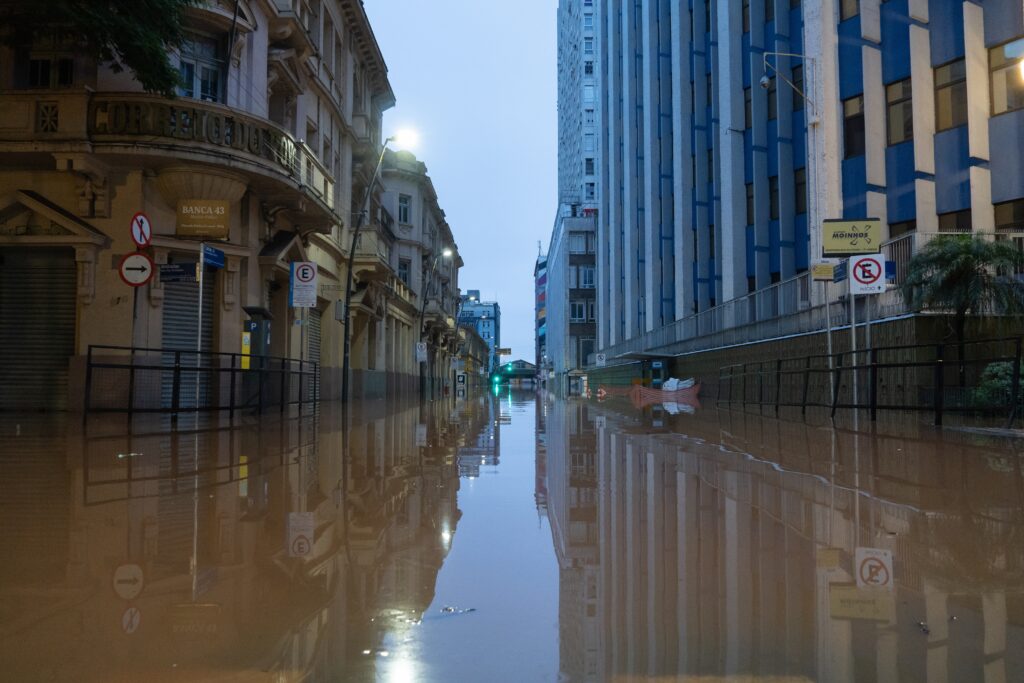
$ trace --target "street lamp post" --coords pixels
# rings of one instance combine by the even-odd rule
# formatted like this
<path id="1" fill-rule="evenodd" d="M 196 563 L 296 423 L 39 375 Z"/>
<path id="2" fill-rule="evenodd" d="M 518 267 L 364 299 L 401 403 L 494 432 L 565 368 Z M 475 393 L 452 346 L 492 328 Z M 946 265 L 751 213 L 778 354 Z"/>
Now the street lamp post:
<path id="1" fill-rule="evenodd" d="M 433 281 L 436 268 L 441 257 L 449 258 L 454 254 L 451 249 L 446 247 L 440 253 L 435 256 L 427 279 L 424 283 L 423 290 L 423 295 L 419 317 L 419 342 L 425 342 L 424 327 L 425 310 L 427 303 L 429 292 L 429 288 Z M 421 374 L 421 394 L 424 390 L 425 376 L 425 372 Z M 429 359 L 427 363 L 429 367 Z"/>
<path id="2" fill-rule="evenodd" d="M 357 243 L 364 221 L 368 212 L 374 184 L 379 173 L 388 143 L 396 140 L 398 136 L 390 136 L 383 141 L 381 150 L 372 175 L 366 187 L 354 228 L 351 240 L 346 278 L 344 313 L 344 323 L 345 327 L 343 343 L 342 392 L 342 401 L 349 400 L 349 387 L 351 336 L 351 324 L 352 320 L 350 308 L 352 295 L 352 288 L 354 261 Z"/>
<path id="3" fill-rule="evenodd" d="M 819 112 L 814 100 L 803 90 L 783 75 L 769 58 L 787 57 L 803 60 L 808 67 L 807 80 L 814 87 L 816 75 L 816 59 L 800 53 L 776 52 L 765 52 L 762 57 L 763 65 L 763 74 L 760 80 L 761 87 L 767 88 L 770 84 L 771 73 L 783 81 L 808 104 L 809 114 L 805 129 L 807 144 L 808 160 L 817 163 L 815 141 L 817 136 L 811 134 L 811 127 L 819 125 Z M 813 188 L 808 217 L 809 244 L 811 252 L 808 256 L 812 259 L 820 257 L 820 239 L 816 238 L 821 225 L 818 182 L 820 173 L 809 173 Z M 833 368 L 833 351 L 831 317 L 831 310 L 828 292 L 828 281 L 822 281 L 823 302 L 825 307 L 827 350 L 829 369 Z M 834 392 L 834 375 L 830 371 L 830 397 Z"/>

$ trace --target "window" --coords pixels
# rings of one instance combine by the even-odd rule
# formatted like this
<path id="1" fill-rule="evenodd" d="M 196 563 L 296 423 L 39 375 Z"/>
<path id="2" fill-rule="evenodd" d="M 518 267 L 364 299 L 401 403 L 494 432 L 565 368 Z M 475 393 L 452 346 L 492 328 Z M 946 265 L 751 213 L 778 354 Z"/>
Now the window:
<path id="1" fill-rule="evenodd" d="M 765 0 L 764 6 L 765 20 L 766 24 L 768 22 L 774 21 L 775 15 L 774 0 Z"/>
<path id="2" fill-rule="evenodd" d="M 916 220 L 910 220 L 901 222 L 893 223 L 889 224 L 889 234 L 891 239 L 916 231 Z"/>
<path id="3" fill-rule="evenodd" d="M 411 224 L 411 205 L 412 199 L 410 195 L 400 194 L 398 200 L 398 222 L 404 224 Z"/>
<path id="4" fill-rule="evenodd" d="M 592 254 L 596 252 L 596 235 L 593 233 L 586 233 L 586 253 Z"/>
<path id="5" fill-rule="evenodd" d="M 750 129 L 752 126 L 752 91 L 749 87 L 744 89 L 744 117 L 745 129 Z"/>
<path id="6" fill-rule="evenodd" d="M 585 198 L 588 200 L 594 200 L 596 197 L 596 184 L 593 182 L 586 182 L 585 185 Z"/>
<path id="7" fill-rule="evenodd" d="M 706 102 L 709 107 L 713 105 L 714 100 L 713 87 L 713 81 L 712 77 L 709 73 L 706 80 Z"/>
<path id="8" fill-rule="evenodd" d="M 586 234 L 584 233 L 574 232 L 569 234 L 569 253 L 576 254 L 581 254 L 586 253 Z"/>
<path id="9" fill-rule="evenodd" d="M 589 157 L 584 160 L 584 169 L 586 175 L 594 175 L 595 171 L 595 163 L 593 158 Z"/>
<path id="10" fill-rule="evenodd" d="M 795 8 L 799 8 L 801 4 L 801 0 L 790 0 L 789 4 L 791 9 Z"/>
<path id="11" fill-rule="evenodd" d="M 753 183 L 746 183 L 746 225 L 753 225 L 755 222 L 755 214 L 754 191 Z"/>
<path id="12" fill-rule="evenodd" d="M 334 42 L 334 62 L 333 71 L 335 79 L 334 81 L 336 90 L 340 97 L 344 97 L 344 52 L 340 37 L 335 37 Z"/>
<path id="13" fill-rule="evenodd" d="M 936 68 L 934 72 L 936 117 L 936 131 L 942 131 L 962 125 L 967 123 L 967 113 L 966 102 L 967 96 L 965 62 L 963 58 Z"/>
<path id="14" fill-rule="evenodd" d="M 968 233 L 972 231 L 972 216 L 970 208 L 965 210 L 957 211 L 938 215 L 939 224 L 937 229 L 942 233 Z"/>
<path id="15" fill-rule="evenodd" d="M 743 0 L 742 5 L 742 30 L 745 34 L 750 32 L 750 9 L 749 0 Z"/>
<path id="16" fill-rule="evenodd" d="M 595 122 L 595 110 L 592 108 L 586 108 L 584 114 L 584 120 L 585 124 L 593 125 Z"/>
<path id="17" fill-rule="evenodd" d="M 219 49 L 218 42 L 211 38 L 191 34 L 185 38 L 180 47 L 179 72 L 181 83 L 178 90 L 179 96 L 199 99 L 204 101 L 223 102 L 222 83 L 222 61 L 219 57 Z"/>
<path id="18" fill-rule="evenodd" d="M 583 99 L 585 103 L 590 103 L 594 102 L 595 98 L 595 89 L 594 85 L 587 84 L 583 88 Z"/>
<path id="19" fill-rule="evenodd" d="M 911 79 L 906 79 L 886 86 L 888 132 L 888 144 L 893 145 L 908 141 L 913 139 L 913 120 Z"/>
<path id="20" fill-rule="evenodd" d="M 993 115 L 1024 108 L 1024 49 L 1024 37 L 991 50 L 990 55 L 991 83 Z"/>
<path id="21" fill-rule="evenodd" d="M 840 7 L 840 20 L 844 21 L 859 15 L 859 0 L 841 0 Z"/>
<path id="22" fill-rule="evenodd" d="M 591 77 L 594 73 L 594 62 L 591 60 L 587 60 L 584 64 L 584 74 Z"/>
<path id="23" fill-rule="evenodd" d="M 705 23 L 704 27 L 706 32 L 710 33 L 711 29 L 711 5 L 714 0 L 706 0 L 704 7 L 705 19 Z"/>
<path id="24" fill-rule="evenodd" d="M 844 159 L 864 155 L 865 151 L 865 135 L 863 105 L 863 96 L 861 95 L 843 101 L 844 129 Z"/>
<path id="25" fill-rule="evenodd" d="M 770 78 L 767 93 L 767 98 L 768 120 L 775 120 L 777 117 L 777 78 Z"/>
<path id="26" fill-rule="evenodd" d="M 775 220 L 779 219 L 779 195 L 778 176 L 770 176 L 769 181 L 770 209 L 770 219 Z"/>
<path id="27" fill-rule="evenodd" d="M 714 224 L 710 224 L 708 227 L 709 260 L 710 259 L 714 260 L 716 253 L 715 228 Z"/>
<path id="28" fill-rule="evenodd" d="M 593 30 L 594 26 L 594 19 L 593 14 L 588 13 L 584 15 L 584 19 L 583 26 L 585 30 Z"/>
<path id="29" fill-rule="evenodd" d="M 408 287 L 410 283 L 411 259 L 399 259 L 398 268 L 398 276 Z"/>
<path id="30" fill-rule="evenodd" d="M 591 133 L 584 134 L 583 152 L 595 152 L 595 135 Z"/>
<path id="31" fill-rule="evenodd" d="M 578 288 L 578 276 L 579 266 L 569 266 L 567 273 L 567 282 L 568 288 L 573 289 Z"/>
<path id="32" fill-rule="evenodd" d="M 570 322 L 586 322 L 586 301 L 570 301 Z"/>
<path id="33" fill-rule="evenodd" d="M 1007 202 L 999 203 L 994 205 L 995 219 L 995 226 L 997 230 L 1017 232 L 1024 232 L 1024 199 L 1017 199 Z"/>
<path id="34" fill-rule="evenodd" d="M 596 321 L 596 300 L 588 300 L 587 303 L 587 318 L 588 322 L 592 322 Z"/>
<path id="35" fill-rule="evenodd" d="M 584 55 L 594 55 L 594 38 L 589 38 L 584 38 Z"/>
<path id="36" fill-rule="evenodd" d="M 74 79 L 74 62 L 72 57 L 65 57 L 33 56 L 28 63 L 28 88 L 51 88 L 72 86 Z"/>
<path id="37" fill-rule="evenodd" d="M 714 156 L 713 149 L 707 149 L 707 164 L 708 182 L 711 182 L 714 177 Z"/>
<path id="38" fill-rule="evenodd" d="M 803 67 L 800 65 L 792 66 L 791 75 L 791 80 L 793 85 L 792 102 L 792 107 L 793 111 L 799 111 L 803 110 L 805 102 Z"/>
<path id="39" fill-rule="evenodd" d="M 330 16 L 325 13 L 323 29 L 323 47 L 322 62 L 329 71 L 334 67 L 334 49 L 335 45 L 334 36 L 334 26 Z"/>
<path id="40" fill-rule="evenodd" d="M 580 288 L 589 289 L 595 288 L 595 266 L 591 265 L 587 266 L 580 266 L 580 280 L 579 284 Z"/>
<path id="41" fill-rule="evenodd" d="M 806 172 L 806 168 L 802 168 L 794 170 L 794 205 L 796 214 L 803 214 L 807 212 L 807 195 Z"/>

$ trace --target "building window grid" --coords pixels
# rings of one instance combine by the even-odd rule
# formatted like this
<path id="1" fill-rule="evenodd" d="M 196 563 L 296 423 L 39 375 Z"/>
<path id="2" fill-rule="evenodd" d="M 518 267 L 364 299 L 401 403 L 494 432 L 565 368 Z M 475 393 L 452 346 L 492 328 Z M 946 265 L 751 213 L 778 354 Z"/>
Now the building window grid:
<path id="1" fill-rule="evenodd" d="M 913 139 L 913 117 L 911 80 L 908 78 L 886 86 L 887 112 L 887 137 L 889 145 L 896 145 Z"/>
<path id="2" fill-rule="evenodd" d="M 412 198 L 408 195 L 400 194 L 398 200 L 398 222 L 402 224 L 411 224 L 411 202 Z"/>
<path id="3" fill-rule="evenodd" d="M 936 127 L 937 132 L 953 128 L 967 123 L 967 97 L 965 60 L 962 58 L 938 67 L 934 71 L 935 93 Z"/>
<path id="4" fill-rule="evenodd" d="M 1024 36 L 989 50 L 990 66 L 990 81 L 992 105 L 992 116 L 1015 110 L 1024 109 L 1024 61 Z"/>
<path id="5" fill-rule="evenodd" d="M 779 219 L 780 215 L 779 210 L 779 191 L 778 176 L 771 176 L 769 179 L 769 193 L 770 219 L 775 220 Z"/>
<path id="6" fill-rule="evenodd" d="M 970 208 L 963 210 L 951 212 L 938 215 L 938 231 L 941 233 L 968 233 L 972 232 L 972 213 Z"/>
<path id="7" fill-rule="evenodd" d="M 845 21 L 859 15 L 859 0 L 841 0 L 840 5 L 840 20 Z"/>
<path id="8" fill-rule="evenodd" d="M 1024 232 L 1024 198 L 994 204 L 995 224 L 996 231 L 1009 232 Z"/>
<path id="9" fill-rule="evenodd" d="M 806 171 L 805 167 L 794 170 L 794 205 L 796 215 L 807 213 L 807 194 Z"/>
<path id="10" fill-rule="evenodd" d="M 803 69 L 803 65 L 794 65 L 791 70 L 791 80 L 794 87 L 792 89 L 792 107 L 793 111 L 800 111 L 804 109 L 805 99 Z"/>
<path id="11" fill-rule="evenodd" d="M 865 151 L 865 134 L 863 104 L 863 96 L 859 95 L 843 101 L 844 131 L 844 159 L 864 155 Z"/>

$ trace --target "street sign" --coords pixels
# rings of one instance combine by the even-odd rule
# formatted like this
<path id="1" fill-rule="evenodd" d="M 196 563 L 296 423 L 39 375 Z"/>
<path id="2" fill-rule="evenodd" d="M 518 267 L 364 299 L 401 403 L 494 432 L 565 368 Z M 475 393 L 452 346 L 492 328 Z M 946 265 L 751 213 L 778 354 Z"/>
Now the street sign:
<path id="1" fill-rule="evenodd" d="M 416 358 L 417 362 L 422 363 L 427 362 L 427 346 L 426 342 L 416 342 Z"/>
<path id="2" fill-rule="evenodd" d="M 316 306 L 317 300 L 317 285 L 318 275 L 316 262 L 291 262 L 290 267 L 290 278 L 289 305 L 294 308 L 312 308 Z"/>
<path id="3" fill-rule="evenodd" d="M 884 549 L 858 547 L 855 551 L 855 570 L 857 586 L 863 588 L 879 588 L 892 590 L 894 586 L 893 561 L 891 552 Z"/>
<path id="4" fill-rule="evenodd" d="M 607 362 L 607 357 L 605 353 L 596 353 L 595 356 L 595 362 L 597 367 L 605 367 Z"/>
<path id="5" fill-rule="evenodd" d="M 136 564 L 122 564 L 115 569 L 112 580 L 113 588 L 116 594 L 121 598 L 125 600 L 133 600 L 142 592 L 144 584 L 144 576 L 142 568 Z"/>
<path id="6" fill-rule="evenodd" d="M 288 520 L 288 537 L 287 541 L 289 557 L 306 557 L 311 553 L 315 532 L 315 514 L 310 512 L 290 512 Z"/>
<path id="7" fill-rule="evenodd" d="M 229 202 L 222 200 L 184 199 L 178 201 L 177 210 L 176 233 L 178 237 L 196 238 L 225 239 L 229 238 Z"/>
<path id="8" fill-rule="evenodd" d="M 125 255 L 122 259 L 119 265 L 119 273 L 122 280 L 128 285 L 134 287 L 138 287 L 144 285 L 149 282 L 153 275 L 155 267 L 153 261 L 145 254 L 137 252 L 133 252 Z"/>
<path id="9" fill-rule="evenodd" d="M 427 424 L 417 424 L 415 434 L 415 445 L 418 447 L 423 447 L 427 446 Z"/>
<path id="10" fill-rule="evenodd" d="M 190 263 L 161 264 L 159 267 L 160 277 L 161 283 L 178 282 L 197 282 L 196 267 L 197 263 Z"/>
<path id="11" fill-rule="evenodd" d="M 846 280 L 848 276 L 848 264 L 846 261 L 842 261 L 834 265 L 833 276 L 833 282 L 836 283 L 842 282 Z"/>
<path id="12" fill-rule="evenodd" d="M 884 257 L 878 255 L 852 256 L 849 261 L 850 279 L 850 293 L 853 295 L 881 293 L 885 291 L 886 283 L 884 276 L 885 270 Z"/>
<path id="13" fill-rule="evenodd" d="M 512 355 L 512 352 L 510 348 L 498 348 L 496 352 L 498 356 L 503 356 Z"/>
<path id="14" fill-rule="evenodd" d="M 179 638 L 192 639 L 201 639 L 218 635 L 221 616 L 221 608 L 219 604 L 213 603 L 182 603 L 171 606 L 167 615 L 167 621 L 170 625 L 171 634 Z"/>
<path id="15" fill-rule="evenodd" d="M 141 614 L 137 607 L 129 606 L 123 613 L 121 619 L 121 627 L 123 632 L 128 635 L 135 633 L 138 629 L 141 621 Z"/>
<path id="16" fill-rule="evenodd" d="M 881 220 L 877 218 L 865 218 L 863 219 L 849 220 L 827 219 L 822 223 L 822 256 L 826 258 L 830 257 L 849 256 L 878 253 L 881 246 L 882 231 Z"/>
<path id="17" fill-rule="evenodd" d="M 146 213 L 138 212 L 132 218 L 130 227 L 131 237 L 133 241 L 138 247 L 143 248 L 150 245 L 152 237 L 152 228 L 151 223 Z"/>
<path id="18" fill-rule="evenodd" d="M 895 596 L 890 592 L 859 588 L 853 585 L 845 584 L 830 584 L 829 589 L 829 611 L 831 617 L 837 619 L 866 620 L 886 622 L 891 622 L 895 620 Z"/>
<path id="19" fill-rule="evenodd" d="M 203 257 L 203 261 L 205 265 L 219 269 L 224 268 L 225 264 L 225 255 L 223 251 L 205 244 L 202 245 Z"/>
<path id="20" fill-rule="evenodd" d="M 812 277 L 814 281 L 821 281 L 830 282 L 834 281 L 835 271 L 835 264 L 829 263 L 817 263 L 812 266 Z"/>

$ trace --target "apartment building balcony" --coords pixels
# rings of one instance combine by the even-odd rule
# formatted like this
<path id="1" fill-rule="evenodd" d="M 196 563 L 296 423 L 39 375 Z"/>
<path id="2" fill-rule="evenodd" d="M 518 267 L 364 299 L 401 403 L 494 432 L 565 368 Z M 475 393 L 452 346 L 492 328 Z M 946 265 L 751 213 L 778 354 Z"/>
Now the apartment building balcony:
<path id="1" fill-rule="evenodd" d="M 362 231 L 357 241 L 353 262 L 355 274 L 360 281 L 371 281 L 386 282 L 396 276 L 391 266 L 391 254 L 392 244 L 382 232 L 379 225 L 373 225 Z"/>
<path id="2" fill-rule="evenodd" d="M 286 210 L 290 219 L 329 234 L 333 225 L 342 222 L 334 206 L 334 178 L 312 151 L 275 123 L 210 102 L 182 98 L 170 100 L 143 93 L 93 93 L 85 91 L 0 91 L 0 149 L 10 165 L 26 168 L 54 169 L 81 173 L 101 176 L 111 167 L 145 168 L 160 173 L 177 173 L 191 190 L 215 193 L 229 180 L 258 194 L 265 205 Z M 192 196 L 179 198 L 216 199 L 220 196 Z M 223 181 L 205 183 L 201 180 L 207 176 Z"/>
<path id="3" fill-rule="evenodd" d="M 311 12 L 307 2 L 303 0 L 270 0 L 275 12 L 269 19 L 269 33 L 271 44 L 292 48 L 301 56 L 307 57 L 319 50 L 316 22 L 316 15 Z"/>

